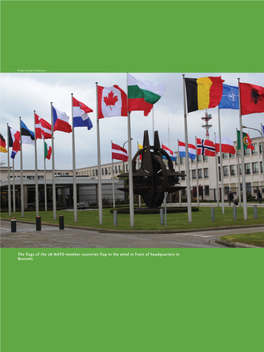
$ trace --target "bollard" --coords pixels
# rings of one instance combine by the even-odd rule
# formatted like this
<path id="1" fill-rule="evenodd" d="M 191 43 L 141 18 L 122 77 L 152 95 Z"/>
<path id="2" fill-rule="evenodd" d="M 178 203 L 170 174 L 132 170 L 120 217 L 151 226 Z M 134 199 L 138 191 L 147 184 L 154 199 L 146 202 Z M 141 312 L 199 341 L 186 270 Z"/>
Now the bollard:
<path id="1" fill-rule="evenodd" d="M 59 228 L 60 230 L 64 230 L 64 217 L 65 216 L 61 215 L 59 217 Z"/>
<path id="2" fill-rule="evenodd" d="M 214 207 L 211 207 L 211 221 L 214 222 L 215 220 L 215 211 Z"/>
<path id="3" fill-rule="evenodd" d="M 160 224 L 163 225 L 164 225 L 164 213 L 162 208 L 160 208 Z"/>
<path id="4" fill-rule="evenodd" d="M 237 210 L 235 206 L 233 208 L 233 220 L 237 220 Z"/>
<path id="5" fill-rule="evenodd" d="M 36 231 L 41 231 L 41 218 L 42 217 L 38 216 L 36 218 Z"/>
<path id="6" fill-rule="evenodd" d="M 254 219 L 257 219 L 257 205 L 255 205 L 253 206 L 254 212 Z"/>
<path id="7" fill-rule="evenodd" d="M 113 211 L 114 217 L 114 226 L 117 226 L 117 210 L 115 210 Z"/>
<path id="8" fill-rule="evenodd" d="M 16 232 L 16 218 L 11 218 L 11 232 Z"/>

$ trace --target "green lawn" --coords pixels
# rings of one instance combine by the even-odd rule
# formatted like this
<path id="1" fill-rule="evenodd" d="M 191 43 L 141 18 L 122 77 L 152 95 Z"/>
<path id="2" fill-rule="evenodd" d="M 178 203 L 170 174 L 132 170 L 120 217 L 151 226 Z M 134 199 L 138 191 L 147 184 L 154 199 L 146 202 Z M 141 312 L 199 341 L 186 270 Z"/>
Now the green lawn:
<path id="1" fill-rule="evenodd" d="M 225 241 L 232 242 L 237 242 L 260 247 L 264 247 L 264 232 L 259 232 L 261 233 L 255 233 L 241 234 L 229 235 L 221 237 L 220 239 Z"/>
<path id="2" fill-rule="evenodd" d="M 237 207 L 237 220 L 233 221 L 233 207 L 225 208 L 225 213 L 223 216 L 221 207 L 215 209 L 215 222 L 211 221 L 211 207 L 201 207 L 198 212 L 192 212 L 192 223 L 188 223 L 188 213 L 167 214 L 167 227 L 160 225 L 160 214 L 136 215 L 135 213 L 134 218 L 135 225 L 133 230 L 184 230 L 210 228 L 215 228 L 223 226 L 234 226 L 249 225 L 264 224 L 264 208 L 258 208 L 258 218 L 254 219 L 253 207 L 248 207 L 248 220 L 244 220 L 243 212 L 243 208 Z M 74 225 L 82 227 L 86 227 L 123 230 L 131 230 L 130 223 L 130 218 L 129 214 L 118 214 L 118 226 L 114 226 L 113 214 L 110 213 L 109 208 L 103 210 L 103 225 L 99 227 L 99 215 L 98 210 L 78 211 L 78 222 L 74 223 L 74 215 L 73 211 L 57 210 L 57 220 L 53 221 L 53 211 L 40 211 L 41 221 L 44 223 L 59 224 L 59 215 L 64 215 L 64 225 Z M 36 214 L 34 211 L 30 212 L 26 211 L 22 220 L 20 212 L 12 213 L 12 217 L 14 217 L 18 220 L 32 221 L 35 222 Z M 0 214 L 2 219 L 10 219 L 8 212 L 4 212 Z"/>

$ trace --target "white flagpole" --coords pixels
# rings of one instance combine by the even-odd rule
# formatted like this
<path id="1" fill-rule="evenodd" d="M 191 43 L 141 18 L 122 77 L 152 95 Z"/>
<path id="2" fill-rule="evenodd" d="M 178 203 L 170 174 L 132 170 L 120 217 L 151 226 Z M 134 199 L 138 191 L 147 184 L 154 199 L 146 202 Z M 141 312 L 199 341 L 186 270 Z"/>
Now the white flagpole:
<path id="1" fill-rule="evenodd" d="M 43 140 L 44 142 L 44 191 L 45 207 L 45 212 L 47 212 L 47 194 L 46 179 L 46 163 L 45 148 L 45 140 Z"/>
<path id="2" fill-rule="evenodd" d="M 243 206 L 244 220 L 247 220 L 247 197 L 246 188 L 245 177 L 244 158 L 243 139 L 243 129 L 242 125 L 241 106 L 241 99 L 239 99 L 239 115 L 240 131 L 240 135 L 241 153 L 241 161 L 242 175 L 242 179 L 243 197 Z M 241 98 L 240 89 L 240 78 L 238 78 L 239 95 Z"/>
<path id="3" fill-rule="evenodd" d="M 139 208 L 141 208 L 141 195 L 139 195 Z M 137 159 L 137 168 L 139 171 L 139 156 Z M 137 148 L 139 151 L 139 142 L 137 142 Z"/>
<path id="4" fill-rule="evenodd" d="M 133 189 L 133 180 L 132 165 L 132 161 L 131 154 L 132 156 L 131 137 L 131 128 L 130 117 L 130 113 L 128 110 L 128 122 L 127 120 L 128 126 L 128 153 L 129 157 L 128 161 L 129 169 L 129 194 L 130 214 L 130 224 L 131 228 L 134 228 L 134 201 L 133 196 L 134 198 Z"/>
<path id="5" fill-rule="evenodd" d="M 15 164 L 14 165 L 15 158 L 13 158 L 13 211 L 15 214 L 16 210 L 16 204 L 15 189 L 15 178 L 14 174 Z"/>
<path id="6" fill-rule="evenodd" d="M 20 160 L 21 178 L 21 216 L 23 219 L 24 215 L 24 197 L 23 180 L 23 166 L 22 149 L 22 142 L 21 125 L 21 117 L 19 117 L 20 125 Z"/>
<path id="7" fill-rule="evenodd" d="M 113 172 L 112 181 L 112 185 L 113 201 L 113 208 L 115 208 L 115 196 L 114 181 L 114 174 Z M 111 151 L 112 167 L 112 171 L 114 167 L 113 163 L 112 152 L 112 140 L 111 143 Z"/>
<path id="8" fill-rule="evenodd" d="M 9 145 L 10 141 L 9 140 L 9 125 L 7 122 L 7 142 L 8 158 L 8 205 L 9 213 L 9 217 L 11 217 L 11 197 L 10 180 L 10 160 Z"/>
<path id="9" fill-rule="evenodd" d="M 215 153 L 215 159 L 216 175 L 216 195 L 217 203 L 217 207 L 219 207 L 219 188 L 218 173 L 218 156 L 216 152 Z M 214 144 L 216 141 L 216 137 L 215 139 L 216 134 L 214 131 Z"/>
<path id="10" fill-rule="evenodd" d="M 220 117 L 220 113 L 219 104 L 218 106 L 218 120 L 219 138 L 219 142 L 220 160 L 220 168 L 221 182 L 221 186 L 222 204 L 222 214 L 224 214 L 224 197 L 223 180 L 223 175 L 222 158 L 221 140 L 221 134 Z"/>
<path id="11" fill-rule="evenodd" d="M 34 123 L 35 141 L 35 192 L 36 210 L 36 217 L 39 216 L 39 203 L 38 186 L 38 177 L 37 160 L 37 147 L 36 130 L 35 117 L 35 113 L 36 111 L 34 109 Z"/>
<path id="12" fill-rule="evenodd" d="M 179 173 L 181 172 L 180 169 L 180 160 L 179 145 L 179 139 L 177 140 L 178 144 L 178 169 Z M 181 206 L 181 195 L 182 191 L 180 189 L 179 194 L 179 206 Z M 181 176 L 180 178 L 180 185 L 181 183 Z"/>
<path id="13" fill-rule="evenodd" d="M 71 108 L 72 126 L 72 143 L 73 167 L 73 196 L 74 214 L 74 222 L 77 222 L 77 195 L 76 176 L 76 168 L 75 149 L 75 136 L 73 118 L 73 93 L 71 93 Z"/>
<path id="14" fill-rule="evenodd" d="M 56 218 L 56 194 L 55 177 L 55 161 L 54 144 L 54 140 L 53 133 L 54 135 L 53 126 L 53 106 L 51 101 L 51 118 L 52 136 L 52 187 L 53 185 L 52 190 L 53 208 L 53 219 L 55 222 Z"/>
<path id="15" fill-rule="evenodd" d="M 261 123 L 261 127 L 262 143 L 262 161 L 263 177 L 263 181 L 264 179 L 264 144 L 263 137 L 264 133 L 263 130 L 263 126 Z M 264 188 L 264 183 L 263 186 Z"/>
<path id="16" fill-rule="evenodd" d="M 183 73 L 183 86 L 184 106 L 184 119 L 185 139 L 185 143 L 186 163 L 186 167 L 187 187 L 187 193 L 188 213 L 188 222 L 191 223 L 192 223 L 192 215 L 191 202 L 190 185 L 189 168 L 189 164 L 188 159 L 189 161 L 188 146 L 188 139 L 187 120 L 186 106 L 185 87 L 185 76 Z"/>
<path id="17" fill-rule="evenodd" d="M 97 148 L 98 168 L 98 198 L 99 218 L 99 225 L 103 225 L 102 202 L 102 195 L 101 176 L 101 162 L 100 143 L 100 131 L 99 127 L 98 110 L 98 82 L 96 82 L 96 92 L 97 112 Z"/>
<path id="18" fill-rule="evenodd" d="M 198 162 L 197 147 L 197 138 L 195 135 L 195 139 L 196 153 L 196 173 L 197 187 L 196 185 L 197 189 L 197 205 L 199 208 L 199 192 L 198 177 Z"/>
<path id="19" fill-rule="evenodd" d="M 239 205 L 241 208 L 241 196 L 240 187 L 241 189 L 240 184 L 240 167 L 239 156 L 239 152 L 238 145 L 237 146 L 237 151 L 236 156 L 237 154 L 238 170 L 238 187 L 239 201 Z M 237 135 L 237 127 L 236 129 L 236 137 Z M 238 144 L 238 140 L 237 143 Z M 241 149 L 240 150 L 241 152 Z"/>

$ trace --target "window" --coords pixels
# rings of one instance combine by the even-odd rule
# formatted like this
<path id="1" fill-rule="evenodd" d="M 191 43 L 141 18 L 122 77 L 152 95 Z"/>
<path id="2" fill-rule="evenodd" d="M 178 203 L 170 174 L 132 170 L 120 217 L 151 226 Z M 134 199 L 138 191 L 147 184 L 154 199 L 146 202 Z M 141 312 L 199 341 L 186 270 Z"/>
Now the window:
<path id="1" fill-rule="evenodd" d="M 224 159 L 228 159 L 229 154 L 227 153 L 222 153 L 222 158 Z"/>
<path id="2" fill-rule="evenodd" d="M 224 178 L 225 176 L 226 178 L 229 174 L 228 173 L 228 166 L 224 166 L 223 169 Z"/>
<path id="3" fill-rule="evenodd" d="M 262 144 L 260 142 L 259 147 L 259 153 L 262 154 Z"/>
<path id="4" fill-rule="evenodd" d="M 204 186 L 205 192 L 205 196 L 209 196 L 209 186 Z"/>
<path id="5" fill-rule="evenodd" d="M 27 176 L 27 179 L 32 180 L 36 178 L 33 176 Z"/>
<path id="6" fill-rule="evenodd" d="M 120 174 L 121 171 L 121 166 L 119 164 L 118 168 Z"/>
<path id="7" fill-rule="evenodd" d="M 250 174 L 250 163 L 246 163 L 248 164 L 245 164 L 245 174 Z"/>
<path id="8" fill-rule="evenodd" d="M 118 169 L 116 165 L 115 168 L 115 173 L 118 173 Z"/>
<path id="9" fill-rule="evenodd" d="M 196 179 L 196 170 L 192 170 L 192 179 Z"/>
<path id="10" fill-rule="evenodd" d="M 254 150 L 252 150 L 252 155 L 257 155 L 258 153 L 257 143 L 252 143 L 252 145 L 254 148 Z"/>
<path id="11" fill-rule="evenodd" d="M 38 176 L 38 179 L 42 180 L 43 178 L 44 180 L 44 176 Z"/>
<path id="12" fill-rule="evenodd" d="M 203 156 L 203 161 L 208 161 L 208 156 L 206 155 Z"/>
<path id="13" fill-rule="evenodd" d="M 98 169 L 96 169 L 96 176 L 98 176 Z"/>
<path id="14" fill-rule="evenodd" d="M 184 165 L 185 161 L 185 157 L 180 157 L 180 164 L 183 165 Z"/>
<path id="15" fill-rule="evenodd" d="M 210 169 L 206 168 L 204 170 L 204 178 L 209 178 L 209 170 Z"/>
<path id="16" fill-rule="evenodd" d="M 252 162 L 252 170 L 253 174 L 258 174 L 259 172 L 259 167 L 258 162 L 254 162 L 253 164 Z"/>
<path id="17" fill-rule="evenodd" d="M 250 154 L 250 149 L 244 149 L 244 156 L 249 156 Z"/>
<path id="18" fill-rule="evenodd" d="M 184 175 L 180 178 L 183 180 L 185 180 L 185 172 L 183 171 L 181 171 L 181 175 L 182 174 Z"/>
<path id="19" fill-rule="evenodd" d="M 236 166 L 235 165 L 231 165 L 230 168 L 230 174 L 231 176 L 235 176 L 236 174 Z"/>
<path id="20" fill-rule="evenodd" d="M 129 171 L 128 166 L 128 164 L 126 164 L 126 172 L 128 172 Z"/>
<path id="21" fill-rule="evenodd" d="M 198 169 L 198 178 L 201 179 L 202 179 L 202 169 Z"/>
<path id="22" fill-rule="evenodd" d="M 260 162 L 260 168 L 262 174 L 263 172 L 263 164 L 264 163 Z"/>
<path id="23" fill-rule="evenodd" d="M 246 183 L 246 191 L 247 193 L 251 193 L 251 183 Z"/>
<path id="24" fill-rule="evenodd" d="M 177 156 L 175 163 L 177 166 L 178 164 L 178 158 Z"/>
<path id="25" fill-rule="evenodd" d="M 105 175 L 109 174 L 108 173 L 108 169 L 106 167 L 105 169 Z"/>
<path id="26" fill-rule="evenodd" d="M 202 155 L 198 155 L 197 157 L 197 161 L 200 162 L 202 162 Z"/>
<path id="27" fill-rule="evenodd" d="M 104 168 L 102 168 L 102 175 L 104 175 Z"/>
<path id="28" fill-rule="evenodd" d="M 229 154 L 229 158 L 235 158 L 236 155 L 234 154 Z"/>
<path id="29" fill-rule="evenodd" d="M 92 173 L 93 171 L 93 176 L 95 176 L 95 170 L 93 168 Z"/>

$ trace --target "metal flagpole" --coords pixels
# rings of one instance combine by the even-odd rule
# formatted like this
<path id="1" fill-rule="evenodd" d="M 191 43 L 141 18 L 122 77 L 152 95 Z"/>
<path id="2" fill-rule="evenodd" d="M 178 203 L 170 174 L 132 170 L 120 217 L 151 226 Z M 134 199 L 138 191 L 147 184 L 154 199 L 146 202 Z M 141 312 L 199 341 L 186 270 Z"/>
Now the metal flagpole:
<path id="1" fill-rule="evenodd" d="M 139 208 L 141 208 L 141 195 L 139 195 Z M 138 156 L 137 163 L 137 169 L 139 169 L 139 158 Z M 139 142 L 137 142 L 137 148 L 139 151 Z"/>
<path id="2" fill-rule="evenodd" d="M 186 161 L 189 159 L 188 148 L 188 140 L 187 121 L 186 105 L 185 88 L 185 76 L 183 73 L 183 86 L 184 106 L 184 119 L 185 139 L 185 143 L 186 163 L 186 167 L 187 187 L 187 193 L 188 213 L 188 222 L 191 223 L 192 221 L 191 202 L 190 186 L 189 169 L 189 162 Z"/>
<path id="3" fill-rule="evenodd" d="M 240 135 L 241 153 L 241 160 L 242 176 L 242 180 L 243 198 L 243 206 L 244 220 L 247 220 L 247 197 L 246 188 L 245 177 L 244 158 L 244 149 L 242 149 L 243 143 L 243 129 L 242 125 L 241 106 L 241 99 L 239 99 L 239 115 L 240 131 Z M 239 96 L 241 96 L 240 93 L 240 78 L 238 78 Z"/>
<path id="4" fill-rule="evenodd" d="M 45 148 L 45 140 L 43 140 L 44 142 L 44 194 L 45 208 L 45 212 L 47 212 L 47 194 L 46 179 L 46 163 Z"/>
<path id="5" fill-rule="evenodd" d="M 131 132 L 130 117 L 130 113 L 128 110 L 128 122 L 127 120 L 128 126 L 128 153 L 129 157 L 128 161 L 129 169 L 129 195 L 130 215 L 130 224 L 131 228 L 134 228 L 134 201 L 133 196 L 134 198 L 133 191 L 133 180 L 132 165 L 131 154 L 132 156 L 131 139 Z"/>
<path id="6" fill-rule="evenodd" d="M 15 214 L 16 210 L 16 204 L 15 189 L 15 180 L 14 171 L 15 167 L 14 162 L 15 159 L 13 157 L 13 211 Z"/>
<path id="7" fill-rule="evenodd" d="M 77 195 L 76 176 L 76 168 L 75 149 L 75 136 L 73 118 L 73 93 L 71 93 L 71 108 L 72 126 L 72 151 L 73 171 L 73 197 L 74 215 L 74 222 L 77 222 Z"/>
<path id="8" fill-rule="evenodd" d="M 219 207 L 219 188 L 218 173 L 218 156 L 216 152 L 215 153 L 215 159 L 216 175 L 216 195 L 217 203 L 217 207 Z M 214 131 L 214 142 L 216 142 L 216 137 L 215 139 L 216 134 Z"/>
<path id="9" fill-rule="evenodd" d="M 23 167 L 22 150 L 22 142 L 21 125 L 21 117 L 19 117 L 20 125 L 20 160 L 21 178 L 21 216 L 23 219 L 24 215 L 24 197 L 23 180 Z"/>
<path id="10" fill-rule="evenodd" d="M 101 162 L 100 143 L 100 132 L 99 128 L 98 109 L 98 82 L 96 82 L 96 89 L 97 115 L 97 149 L 98 167 L 98 199 L 99 217 L 99 225 L 102 225 L 103 223 L 102 204 L 102 195 L 101 176 Z"/>
<path id="11" fill-rule="evenodd" d="M 11 217 L 11 197 L 10 180 L 10 160 L 9 145 L 10 141 L 9 140 L 9 125 L 7 122 L 7 142 L 8 158 L 8 205 L 9 213 L 9 217 Z"/>
<path id="12" fill-rule="evenodd" d="M 237 154 L 238 170 L 238 184 L 239 188 L 238 186 L 239 190 L 238 188 L 239 200 L 239 205 L 241 208 L 241 194 L 240 187 L 241 189 L 240 182 L 240 168 L 239 155 L 238 144 L 237 146 L 237 151 L 236 155 Z M 237 127 L 236 129 L 236 136 L 237 134 Z M 240 150 L 241 152 L 241 149 Z"/>
<path id="13" fill-rule="evenodd" d="M 195 135 L 195 139 L 196 153 L 196 171 L 197 187 L 197 205 L 199 208 L 199 192 L 198 177 L 198 162 L 197 147 L 197 138 Z"/>
<path id="14" fill-rule="evenodd" d="M 178 169 L 179 173 L 181 172 L 180 169 L 180 160 L 179 145 L 179 139 L 177 140 L 178 142 Z M 179 194 L 179 206 L 181 206 L 181 196 L 182 192 L 180 189 Z M 180 185 L 181 183 L 181 176 L 180 178 Z"/>
<path id="15" fill-rule="evenodd" d="M 35 192 L 36 210 L 36 217 L 39 216 L 39 202 L 38 185 L 38 177 L 37 160 L 37 143 L 36 132 L 35 113 L 36 111 L 34 109 L 34 123 L 35 141 Z"/>
<path id="16" fill-rule="evenodd" d="M 115 208 L 115 196 L 114 181 L 114 174 L 113 172 L 112 181 L 112 186 L 113 202 L 113 208 Z M 112 171 L 114 168 L 112 154 L 112 139 L 111 142 L 111 151 L 112 167 Z"/>
<path id="17" fill-rule="evenodd" d="M 264 133 L 263 126 L 261 123 L 261 127 L 262 141 L 262 163 L 263 177 L 263 181 L 264 179 L 264 143 L 263 139 Z M 263 186 L 264 188 L 264 183 Z"/>
<path id="18" fill-rule="evenodd" d="M 222 158 L 221 140 L 221 134 L 220 117 L 220 113 L 219 104 L 218 106 L 218 120 L 219 138 L 219 143 L 220 161 L 220 167 L 221 183 L 221 187 L 222 205 L 222 214 L 224 214 L 224 198 L 223 181 L 223 175 Z"/>
<path id="19" fill-rule="evenodd" d="M 54 144 L 54 138 L 53 133 L 54 135 L 53 116 L 53 110 L 52 101 L 51 103 L 51 118 L 52 136 L 52 190 L 53 208 L 53 219 L 55 222 L 56 218 L 56 194 L 55 177 L 55 161 Z"/>

